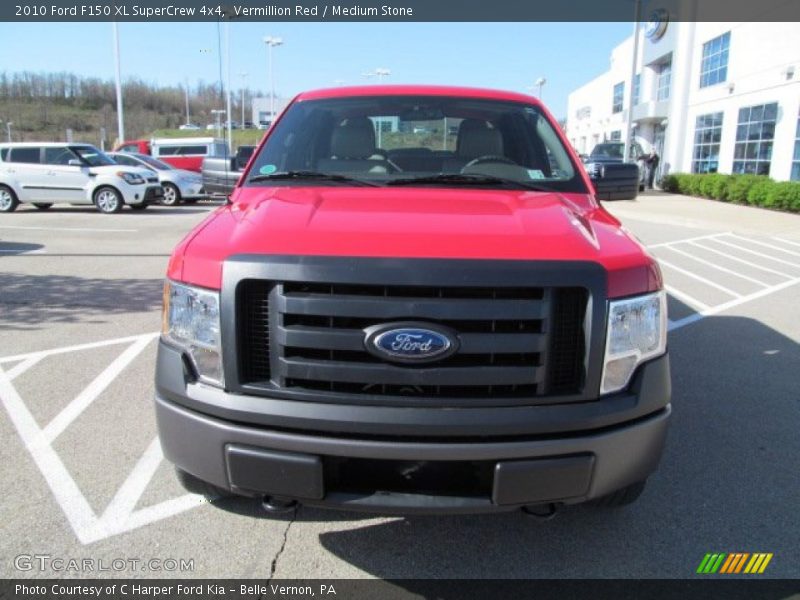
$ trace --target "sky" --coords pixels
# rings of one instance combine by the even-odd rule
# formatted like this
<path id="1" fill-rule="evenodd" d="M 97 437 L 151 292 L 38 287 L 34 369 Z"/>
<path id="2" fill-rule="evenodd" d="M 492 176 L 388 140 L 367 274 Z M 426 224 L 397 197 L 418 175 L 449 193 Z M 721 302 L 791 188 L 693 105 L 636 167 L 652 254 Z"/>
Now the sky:
<path id="1" fill-rule="evenodd" d="M 392 71 L 383 83 L 446 84 L 485 87 L 535 93 L 534 81 L 543 76 L 546 80 L 541 98 L 557 118 L 565 118 L 568 93 L 608 69 L 611 50 L 632 33 L 632 23 L 300 23 L 278 22 L 242 23 L 231 22 L 231 87 L 236 90 L 243 86 L 266 92 L 269 84 L 267 53 L 263 39 L 265 35 L 281 36 L 285 43 L 273 50 L 276 94 L 286 97 L 305 90 L 336 85 L 358 85 L 376 82 L 361 75 L 380 67 Z M 162 85 L 219 81 L 219 55 L 217 23 L 179 22 L 173 23 L 119 23 L 122 78 L 134 77 Z M 0 36 L 4 47 L 19 50 L 0 53 L 0 71 L 73 72 L 80 75 L 114 79 L 112 23 L 0 23 Z M 219 27 L 224 49 L 224 25 Z"/>

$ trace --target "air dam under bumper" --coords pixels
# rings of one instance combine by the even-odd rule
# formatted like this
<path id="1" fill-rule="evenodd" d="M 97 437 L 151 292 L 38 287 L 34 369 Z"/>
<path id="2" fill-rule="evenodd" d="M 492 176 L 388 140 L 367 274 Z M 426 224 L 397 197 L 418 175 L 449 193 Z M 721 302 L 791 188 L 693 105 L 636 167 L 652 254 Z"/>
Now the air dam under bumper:
<path id="1" fill-rule="evenodd" d="M 642 417 L 594 430 L 560 434 L 482 438 L 476 436 L 473 440 L 395 436 L 363 436 L 280 429 L 266 425 L 247 425 L 195 411 L 157 393 L 156 409 L 159 432 L 165 457 L 182 469 L 217 486 L 250 496 L 267 495 L 296 500 L 304 504 L 388 514 L 435 513 L 470 513 L 512 510 L 520 506 L 553 502 L 572 504 L 600 497 L 646 478 L 655 470 L 663 450 L 671 408 L 668 404 Z M 647 379 L 642 372 L 650 366 L 661 378 L 667 360 L 666 356 L 642 367 L 637 377 Z M 404 487 L 404 478 L 419 477 L 418 490 Z M 465 478 L 476 483 L 466 494 L 462 488 Z M 365 491 L 365 482 L 376 487 Z M 359 474 L 347 477 L 348 470 Z"/>

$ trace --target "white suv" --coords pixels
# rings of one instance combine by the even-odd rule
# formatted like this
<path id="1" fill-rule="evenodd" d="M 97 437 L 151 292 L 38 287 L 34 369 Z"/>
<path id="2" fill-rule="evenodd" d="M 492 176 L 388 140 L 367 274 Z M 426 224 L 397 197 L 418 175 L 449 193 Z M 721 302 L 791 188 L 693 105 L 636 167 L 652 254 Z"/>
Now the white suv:
<path id="1" fill-rule="evenodd" d="M 31 203 L 39 209 L 49 209 L 54 203 L 93 204 L 101 213 L 117 213 L 126 204 L 135 209 L 143 209 L 163 196 L 163 190 L 155 174 L 145 169 L 120 166 L 98 149 L 88 144 L 54 143 L 12 143 L 0 145 L 0 212 L 13 212 L 20 203 Z"/>

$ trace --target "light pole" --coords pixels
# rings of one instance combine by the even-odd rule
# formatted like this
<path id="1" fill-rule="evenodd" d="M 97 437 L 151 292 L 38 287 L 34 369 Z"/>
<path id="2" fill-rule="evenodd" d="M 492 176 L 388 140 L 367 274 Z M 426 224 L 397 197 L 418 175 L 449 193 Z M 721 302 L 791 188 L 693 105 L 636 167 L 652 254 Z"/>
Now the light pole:
<path id="1" fill-rule="evenodd" d="M 244 71 L 239 73 L 242 79 L 241 100 L 241 121 L 240 126 L 243 130 L 245 121 L 245 91 L 246 81 L 248 73 Z"/>
<path id="2" fill-rule="evenodd" d="M 283 41 L 281 37 L 271 36 L 266 36 L 263 40 L 268 49 L 270 88 L 270 125 L 274 121 L 275 115 L 275 108 L 274 104 L 275 100 L 275 89 L 273 63 L 273 53 L 272 51 L 273 47 L 279 46 L 283 44 Z"/>
<path id="3" fill-rule="evenodd" d="M 227 112 L 222 109 L 214 109 L 210 111 L 216 118 L 216 127 L 217 137 L 220 137 L 221 133 L 221 116 Z"/>
<path id="4" fill-rule="evenodd" d="M 118 131 L 118 143 L 125 141 L 124 127 L 123 106 L 121 80 L 120 60 L 119 43 L 118 26 L 117 22 L 113 22 L 113 38 L 114 46 L 115 68 L 116 92 Z"/>
<path id="5" fill-rule="evenodd" d="M 185 82 L 185 97 L 186 119 L 186 125 L 190 125 L 190 114 L 189 97 L 188 82 L 188 78 Z"/>
<path id="6" fill-rule="evenodd" d="M 538 89 L 538 97 L 541 101 L 542 95 L 542 91 L 543 87 L 547 82 L 546 78 L 542 77 L 539 77 L 534 83 L 535 87 L 536 85 Z"/>

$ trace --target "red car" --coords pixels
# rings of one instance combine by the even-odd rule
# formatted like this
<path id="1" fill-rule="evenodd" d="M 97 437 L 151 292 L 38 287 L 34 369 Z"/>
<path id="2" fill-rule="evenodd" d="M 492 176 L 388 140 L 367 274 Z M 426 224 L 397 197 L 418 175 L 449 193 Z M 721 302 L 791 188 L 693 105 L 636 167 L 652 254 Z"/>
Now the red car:
<path id="1" fill-rule="evenodd" d="M 114 148 L 114 152 L 125 152 L 151 155 L 177 168 L 201 173 L 203 158 L 227 158 L 229 154 L 225 140 L 211 137 L 189 137 L 187 138 L 158 138 L 151 140 L 131 140 L 120 143 Z"/>
<path id="2" fill-rule="evenodd" d="M 660 460 L 670 414 L 670 380 L 666 338 L 666 298 L 656 260 L 596 201 L 591 181 L 551 115 L 535 98 L 516 93 L 454 87 L 382 86 L 327 89 L 300 94 L 293 100 L 256 151 L 227 204 L 216 210 L 177 246 L 168 265 L 163 324 L 156 373 L 156 409 L 162 448 L 188 489 L 216 494 L 259 496 L 269 511 L 289 509 L 298 503 L 383 513 L 525 511 L 550 514 L 560 505 L 591 501 L 614 506 L 635 501 Z"/>

